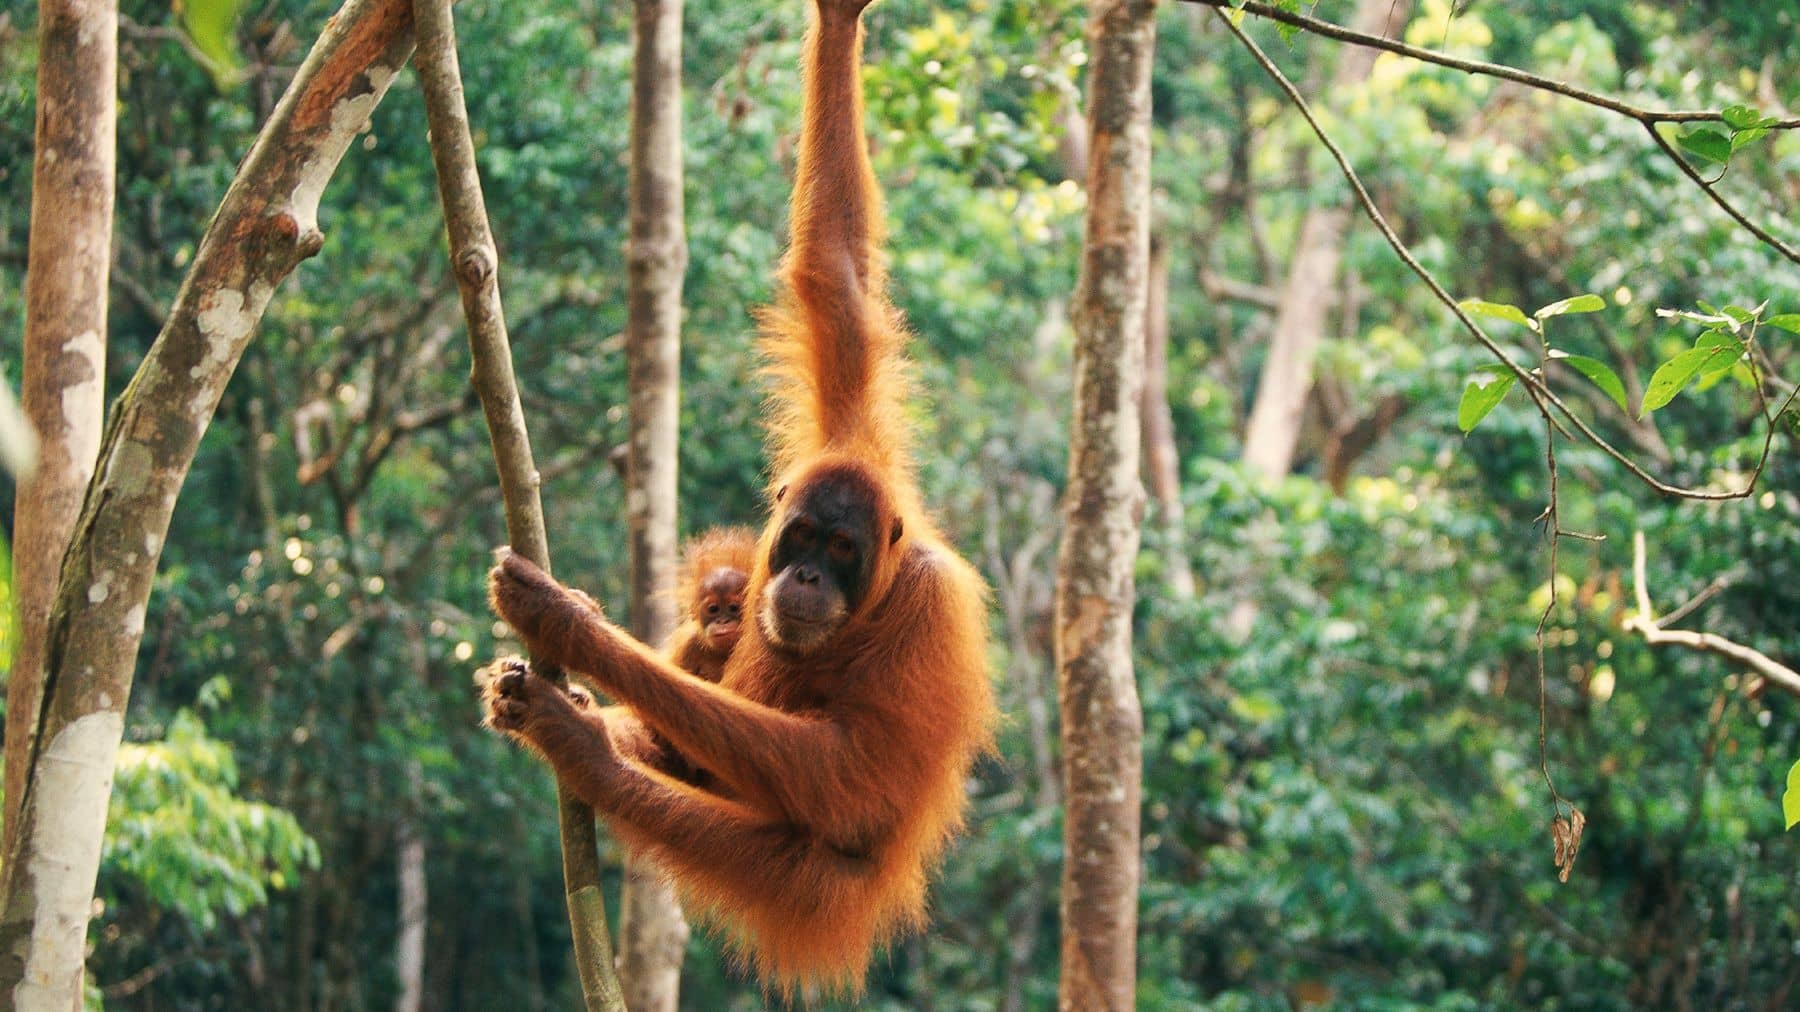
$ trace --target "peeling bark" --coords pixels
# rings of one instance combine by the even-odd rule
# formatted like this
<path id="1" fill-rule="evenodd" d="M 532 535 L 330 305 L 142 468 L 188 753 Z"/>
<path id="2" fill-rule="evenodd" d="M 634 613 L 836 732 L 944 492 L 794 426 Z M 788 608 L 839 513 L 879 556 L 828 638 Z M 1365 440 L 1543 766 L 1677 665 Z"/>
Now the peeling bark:
<path id="1" fill-rule="evenodd" d="M 1150 72 L 1155 38 L 1155 0 L 1096 0 L 1090 22 L 1088 205 L 1081 272 L 1074 299 L 1075 377 L 1066 525 L 1057 566 L 1055 640 L 1062 719 L 1065 816 L 1060 1007 L 1067 1010 L 1125 1010 L 1134 1007 L 1142 721 L 1131 658 L 1133 578 L 1144 500 L 1138 475 L 1150 208 Z"/>
<path id="2" fill-rule="evenodd" d="M 11 853 L 42 705 L 47 666 L 47 635 L 60 565 L 96 461 L 104 411 L 103 388 L 115 166 L 117 0 L 42 0 L 39 10 L 38 98 L 27 277 L 21 407 L 38 440 L 37 467 L 21 478 L 15 499 L 12 590 L 17 607 L 16 644 L 7 682 L 3 853 Z"/>
<path id="3" fill-rule="evenodd" d="M 663 642 L 674 629 L 676 618 L 672 590 L 677 559 L 677 488 L 680 312 L 686 263 L 681 136 L 682 0 L 636 0 L 634 7 L 634 55 L 632 92 L 626 343 L 630 429 L 626 473 L 630 568 L 630 629 L 643 643 Z M 621 900 L 619 970 L 627 1007 L 636 1012 L 675 1012 L 682 960 L 689 932 L 672 886 L 652 863 L 628 856 Z"/>
<path id="4" fill-rule="evenodd" d="M 73 532 L 49 626 L 44 700 L 19 801 L 20 816 L 0 918 L 0 992 L 22 1008 L 69 1008 L 78 1002 L 81 945 L 67 952 L 58 939 L 85 936 L 111 777 L 152 582 L 177 496 L 217 403 L 277 284 L 323 244 L 316 220 L 319 199 L 340 160 L 412 50 L 412 20 L 406 0 L 352 0 L 330 21 L 242 164 L 204 237 L 159 337 L 117 403 L 100 446 L 98 467 Z M 43 999 L 22 1000 L 28 989 L 43 986 Z"/>

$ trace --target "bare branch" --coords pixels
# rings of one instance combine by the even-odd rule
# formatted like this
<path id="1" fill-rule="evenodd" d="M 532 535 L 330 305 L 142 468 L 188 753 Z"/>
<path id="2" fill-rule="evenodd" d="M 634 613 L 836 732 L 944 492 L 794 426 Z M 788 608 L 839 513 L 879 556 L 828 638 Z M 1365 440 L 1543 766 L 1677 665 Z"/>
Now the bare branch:
<path id="1" fill-rule="evenodd" d="M 448 229 L 451 260 L 467 318 L 473 364 L 472 381 L 482 403 L 502 488 L 509 541 L 526 558 L 548 571 L 549 559 L 539 485 L 514 374 L 498 284 L 498 257 L 481 192 L 459 70 L 450 0 L 415 0 L 419 47 L 416 63 L 425 96 L 433 157 Z M 594 812 L 559 783 L 559 812 L 563 851 L 563 871 L 578 974 L 587 1010 L 625 1010 L 624 999 L 615 968 L 601 891 Z M 567 677 L 554 668 L 534 664 L 534 671 L 564 685 Z"/>
<path id="2" fill-rule="evenodd" d="M 1638 529 L 1633 536 L 1633 575 L 1638 614 L 1624 619 L 1623 628 L 1637 632 L 1651 645 L 1675 645 L 1723 656 L 1748 668 L 1775 686 L 1795 696 L 1800 696 L 1800 672 L 1755 649 L 1711 633 L 1665 630 L 1662 625 L 1691 611 L 1720 584 L 1719 579 L 1681 609 L 1659 623 L 1653 616 L 1647 587 L 1644 533 Z"/>

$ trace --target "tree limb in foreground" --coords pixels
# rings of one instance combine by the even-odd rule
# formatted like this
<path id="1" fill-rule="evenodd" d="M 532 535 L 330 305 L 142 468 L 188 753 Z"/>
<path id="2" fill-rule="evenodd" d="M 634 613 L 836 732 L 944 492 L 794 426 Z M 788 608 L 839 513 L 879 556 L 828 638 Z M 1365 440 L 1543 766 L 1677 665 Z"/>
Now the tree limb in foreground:
<path id="1" fill-rule="evenodd" d="M 473 143 L 464 103 L 450 0 L 416 0 L 419 41 L 417 64 L 430 125 L 430 140 L 448 232 L 450 255 L 468 325 L 473 368 L 472 382 L 481 400 L 501 486 L 509 541 L 518 552 L 548 573 L 549 555 L 536 469 L 516 384 L 498 282 L 498 257 L 474 160 Z M 558 783 L 558 794 L 564 880 L 578 975 L 587 1009 L 625 1012 L 605 917 L 593 810 Z M 565 686 L 567 678 L 557 669 L 534 664 L 535 672 Z"/>

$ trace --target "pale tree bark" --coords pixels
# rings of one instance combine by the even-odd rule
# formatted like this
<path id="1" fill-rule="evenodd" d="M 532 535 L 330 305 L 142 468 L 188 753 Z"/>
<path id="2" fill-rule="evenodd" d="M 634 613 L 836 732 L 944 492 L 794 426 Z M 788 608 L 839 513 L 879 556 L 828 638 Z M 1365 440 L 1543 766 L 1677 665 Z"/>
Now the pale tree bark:
<path id="1" fill-rule="evenodd" d="M 45 689 L 18 803 L 19 817 L 0 904 L 0 995 L 15 1008 L 71 1008 L 79 996 L 80 966 L 113 770 L 151 587 L 175 502 L 205 428 L 278 283 L 323 244 L 316 220 L 319 199 L 349 144 L 363 127 L 412 47 L 411 18 L 407 0 L 351 0 L 328 25 L 243 162 L 204 238 L 161 332 L 111 414 L 99 451 L 97 471 L 72 534 L 49 624 Z"/>
<path id="2" fill-rule="evenodd" d="M 1278 303 L 1272 338 L 1246 428 L 1243 459 L 1253 473 L 1277 481 L 1291 471 L 1313 379 L 1315 362 L 1324 334 L 1341 259 L 1343 235 L 1351 212 L 1347 199 L 1311 209 L 1304 215 L 1292 260 Z M 1352 25 L 1359 31 L 1389 35 L 1404 25 L 1410 5 L 1406 0 L 1360 0 Z M 1354 48 L 1341 52 L 1330 91 L 1341 96 L 1366 80 L 1378 54 Z"/>
<path id="3" fill-rule="evenodd" d="M 2 853 L 10 853 L 40 712 L 46 668 L 46 637 L 61 561 L 96 462 L 104 411 L 103 388 L 115 165 L 117 0 L 43 0 L 40 4 L 37 115 L 27 276 L 21 407 L 38 441 L 37 466 L 19 481 L 14 508 L 12 592 L 17 606 L 16 641 L 7 686 Z"/>
<path id="4" fill-rule="evenodd" d="M 634 53 L 631 120 L 626 344 L 629 408 L 626 490 L 630 552 L 630 630 L 644 643 L 666 640 L 677 622 L 671 593 L 677 561 L 676 534 L 680 314 L 686 261 L 681 134 L 681 90 L 682 0 L 636 0 L 634 7 Z M 675 1012 L 688 930 L 672 885 L 651 861 L 628 855 L 621 901 L 619 969 L 627 1006 L 634 1012 Z"/>
<path id="5" fill-rule="evenodd" d="M 1143 465 L 1156 509 L 1167 582 L 1177 598 L 1185 600 L 1193 598 L 1196 588 L 1185 545 L 1185 522 L 1180 485 L 1180 463 L 1168 395 L 1167 354 L 1170 334 L 1168 313 L 1169 265 L 1166 244 L 1154 233 L 1150 240 L 1147 295 L 1144 330 L 1144 385 L 1141 410 Z"/>
<path id="6" fill-rule="evenodd" d="M 1090 23 L 1088 203 L 1081 270 L 1073 302 L 1076 337 L 1074 399 L 1065 529 L 1057 566 L 1055 641 L 1062 720 L 1065 812 L 1060 1008 L 1084 1012 L 1131 1009 L 1134 1005 L 1142 722 L 1132 663 L 1133 573 L 1144 501 L 1138 472 L 1150 205 L 1150 73 L 1155 37 L 1155 0 L 1094 0 Z"/>
<path id="7" fill-rule="evenodd" d="M 472 366 L 471 381 L 481 402 L 502 495 L 509 545 L 548 573 L 549 553 L 536 468 L 516 383 L 498 279 L 498 256 L 480 185 L 457 58 L 451 0 L 414 0 L 419 22 L 419 71 L 430 125 L 432 153 L 447 227 L 450 255 L 469 332 Z M 574 961 L 586 1009 L 624 1010 L 605 913 L 594 812 L 558 783 L 558 811 L 566 905 L 571 925 Z M 549 665 L 533 664 L 536 674 L 566 686 L 565 673 Z"/>
<path id="8" fill-rule="evenodd" d="M 425 847 L 420 825 L 423 820 L 424 784 L 422 765 L 415 757 L 406 763 L 406 802 L 397 822 L 395 834 L 398 929 L 395 950 L 395 971 L 400 990 L 394 1005 L 395 1012 L 421 1012 L 425 987 L 425 952 L 428 924 L 429 897 Z M 421 691 L 428 691 L 431 684 L 431 665 L 422 628 L 407 626 L 406 644 L 412 667 L 419 678 Z"/>
<path id="9" fill-rule="evenodd" d="M 416 826 L 414 816 L 409 813 L 401 822 L 398 833 L 397 864 L 399 931 L 396 946 L 396 974 L 400 983 L 400 993 L 395 1002 L 395 1012 L 420 1012 L 423 998 L 425 946 L 427 922 L 427 885 L 424 841 Z"/>

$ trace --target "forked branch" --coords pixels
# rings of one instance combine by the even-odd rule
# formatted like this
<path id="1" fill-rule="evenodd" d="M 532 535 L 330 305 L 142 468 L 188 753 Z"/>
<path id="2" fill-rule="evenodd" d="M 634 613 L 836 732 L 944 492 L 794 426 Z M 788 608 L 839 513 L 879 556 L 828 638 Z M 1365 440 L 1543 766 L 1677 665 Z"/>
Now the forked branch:
<path id="1" fill-rule="evenodd" d="M 1800 672 L 1755 649 L 1711 633 L 1664 629 L 1665 625 L 1692 611 L 1697 603 L 1691 602 L 1659 621 L 1652 611 L 1646 576 L 1645 535 L 1640 529 L 1633 534 L 1633 568 L 1634 590 L 1638 613 L 1625 619 L 1623 626 L 1627 631 L 1637 632 L 1651 645 L 1676 645 L 1699 651 L 1717 654 L 1746 667 L 1774 686 L 1793 695 L 1800 696 Z M 1722 584 L 1717 580 L 1695 598 L 1696 602 L 1712 595 Z"/>

